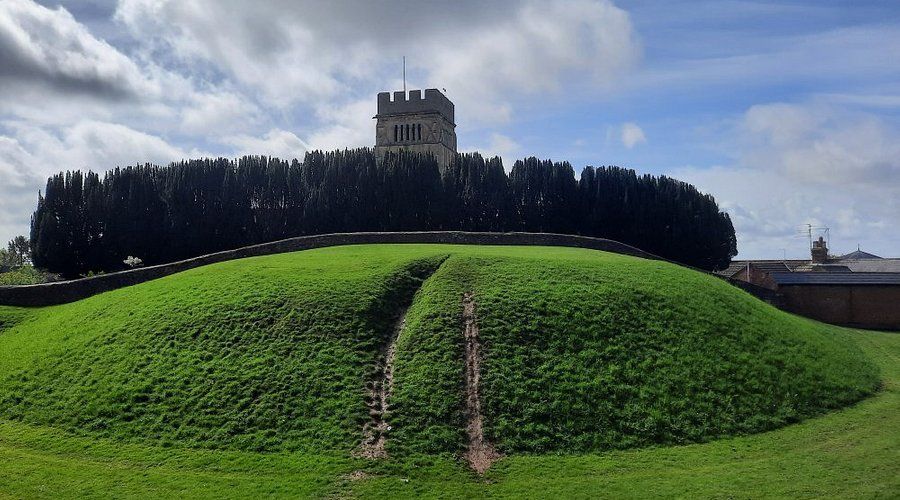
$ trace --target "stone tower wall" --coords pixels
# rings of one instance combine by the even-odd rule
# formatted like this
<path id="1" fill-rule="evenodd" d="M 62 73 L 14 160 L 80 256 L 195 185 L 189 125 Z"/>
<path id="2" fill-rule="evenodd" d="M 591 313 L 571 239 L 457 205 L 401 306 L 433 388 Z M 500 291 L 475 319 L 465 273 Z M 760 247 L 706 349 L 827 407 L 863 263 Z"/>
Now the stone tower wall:
<path id="1" fill-rule="evenodd" d="M 455 126 L 455 111 L 453 103 L 437 89 L 426 89 L 423 97 L 422 90 L 410 90 L 408 99 L 402 90 L 393 92 L 393 100 L 390 92 L 380 92 L 377 97 L 377 116 L 412 113 L 435 112 L 440 114 Z"/>
<path id="2" fill-rule="evenodd" d="M 394 92 L 392 100 L 390 92 L 378 93 L 378 109 L 376 129 L 376 155 L 379 160 L 389 151 L 396 152 L 404 149 L 420 153 L 432 153 L 441 165 L 448 165 L 457 151 L 453 103 L 436 89 L 426 89 L 423 96 L 420 90 L 410 91 L 408 99 L 404 92 Z"/>

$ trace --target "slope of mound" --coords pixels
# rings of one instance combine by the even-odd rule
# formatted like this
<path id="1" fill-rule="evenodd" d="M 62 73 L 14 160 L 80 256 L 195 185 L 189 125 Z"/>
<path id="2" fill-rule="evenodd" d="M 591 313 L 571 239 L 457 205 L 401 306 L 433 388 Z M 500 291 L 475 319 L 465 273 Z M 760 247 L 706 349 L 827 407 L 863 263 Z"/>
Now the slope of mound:
<path id="1" fill-rule="evenodd" d="M 757 432 L 784 425 L 858 400 L 877 389 L 877 370 L 844 335 L 842 330 L 783 313 L 718 279 L 663 262 L 573 249 L 503 248 L 454 253 L 425 284 L 409 314 L 405 342 L 400 345 L 395 378 L 395 446 L 424 451 L 464 448 L 463 345 L 460 296 L 473 292 L 483 348 L 481 392 L 486 437 L 505 452 L 584 451 L 703 441 L 729 435 Z"/>
<path id="2" fill-rule="evenodd" d="M 484 437 L 503 452 L 583 451 L 699 441 L 769 429 L 854 402 L 877 389 L 877 370 L 838 329 L 784 314 L 718 279 L 666 263 L 579 249 L 535 247 L 481 247 L 438 245 L 371 245 L 340 247 L 239 260 L 209 266 L 62 306 L 31 310 L 3 309 L 0 316 L 12 318 L 0 333 L 0 412 L 1 417 L 117 439 L 199 447 L 259 450 L 350 450 L 356 448 L 371 417 L 368 386 L 378 385 L 379 370 L 401 309 L 413 301 L 391 352 L 393 365 L 387 408 L 376 416 L 389 421 L 387 447 L 391 453 L 463 451 L 472 416 L 462 296 L 471 297 L 470 319 L 477 323 L 480 346 L 479 399 Z"/>
<path id="3" fill-rule="evenodd" d="M 428 250 L 349 247 L 234 261 L 202 268 L 69 304 L 44 309 L 0 334 L 0 416 L 126 440 L 141 440 L 198 447 L 268 450 L 287 449 L 351 448 L 358 437 L 358 424 L 367 418 L 362 396 L 367 375 L 398 309 L 410 300 L 420 281 L 439 265 L 444 256 Z M 4 316 L 19 317 L 9 307 Z"/>

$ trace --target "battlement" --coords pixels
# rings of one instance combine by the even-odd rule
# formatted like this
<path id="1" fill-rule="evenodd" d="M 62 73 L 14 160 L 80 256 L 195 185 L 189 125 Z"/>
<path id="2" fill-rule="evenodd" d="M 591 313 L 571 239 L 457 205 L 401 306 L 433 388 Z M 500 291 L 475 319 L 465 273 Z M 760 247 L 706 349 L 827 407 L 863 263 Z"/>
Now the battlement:
<path id="1" fill-rule="evenodd" d="M 377 113 L 376 118 L 386 116 L 404 114 L 437 112 L 455 126 L 454 105 L 443 93 L 436 89 L 424 89 L 424 97 L 421 90 L 410 90 L 408 98 L 403 91 L 390 92 L 380 92 L 377 96 Z"/>

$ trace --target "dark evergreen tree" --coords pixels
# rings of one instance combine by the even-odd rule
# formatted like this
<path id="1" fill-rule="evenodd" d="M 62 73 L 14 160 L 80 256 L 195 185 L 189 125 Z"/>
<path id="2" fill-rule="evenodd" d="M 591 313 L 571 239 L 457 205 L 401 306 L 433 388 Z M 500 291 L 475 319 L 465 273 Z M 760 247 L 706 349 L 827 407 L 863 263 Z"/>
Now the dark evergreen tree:
<path id="1" fill-rule="evenodd" d="M 379 162 L 370 148 L 327 152 L 311 151 L 300 162 L 260 156 L 180 161 L 164 167 L 150 165 L 116 168 L 102 177 L 92 172 L 64 172 L 51 177 L 32 217 L 31 243 L 34 265 L 72 277 L 92 271 L 112 271 L 125 268 L 124 259 L 132 255 L 151 265 L 236 247 L 300 235 L 334 232 L 436 230 L 555 232 L 588 235 L 618 240 L 670 259 L 708 269 L 724 267 L 737 252 L 734 230 L 728 215 L 720 211 L 714 199 L 690 185 L 667 177 L 639 176 L 632 170 L 615 167 L 586 167 L 577 182 L 571 165 L 532 157 L 516 162 L 508 177 L 499 157 L 487 159 L 476 153 L 458 155 L 442 170 L 433 156 L 403 152 L 387 155 Z"/>

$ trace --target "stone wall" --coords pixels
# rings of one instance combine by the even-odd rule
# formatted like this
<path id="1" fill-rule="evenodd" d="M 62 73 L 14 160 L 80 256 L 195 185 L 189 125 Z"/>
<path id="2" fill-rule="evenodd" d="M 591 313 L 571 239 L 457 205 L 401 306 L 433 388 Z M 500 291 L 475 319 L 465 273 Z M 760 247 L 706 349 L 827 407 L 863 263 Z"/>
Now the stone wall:
<path id="1" fill-rule="evenodd" d="M 408 97 L 404 91 L 396 91 L 392 94 L 388 92 L 380 92 L 377 96 L 377 115 L 431 112 L 435 111 L 439 113 L 450 122 L 455 124 L 455 106 L 443 93 L 436 89 L 425 89 L 424 96 L 420 90 L 410 90 Z"/>
<path id="2" fill-rule="evenodd" d="M 419 153 L 428 153 L 434 155 L 441 166 L 448 166 L 457 149 L 453 103 L 437 89 L 426 89 L 423 96 L 420 90 L 410 90 L 408 99 L 404 91 L 393 92 L 393 100 L 389 92 L 378 93 L 375 152 L 377 158 L 380 162 L 388 151 L 397 152 L 404 149 Z"/>
<path id="3" fill-rule="evenodd" d="M 381 162 L 388 152 L 398 153 L 402 150 L 406 150 L 420 154 L 432 154 L 435 158 L 439 166 L 447 167 L 451 163 L 456 154 L 454 151 L 442 144 L 410 144 L 412 145 L 390 146 L 376 146 L 375 151 L 377 161 Z"/>
<path id="4" fill-rule="evenodd" d="M 666 260 L 623 243 L 611 240 L 581 236 L 544 233 L 512 233 L 452 232 L 437 232 L 343 233 L 298 237 L 205 255 L 181 261 L 69 281 L 32 285 L 0 287 L 0 305 L 25 306 L 46 306 L 76 301 L 99 293 L 140 283 L 209 264 L 247 257 L 274 254 L 340 245 L 386 243 L 423 243 L 501 245 L 532 245 L 574 247 L 598 250 L 657 260 Z M 747 283 L 722 278 L 765 300 L 769 300 L 773 292 Z"/>

